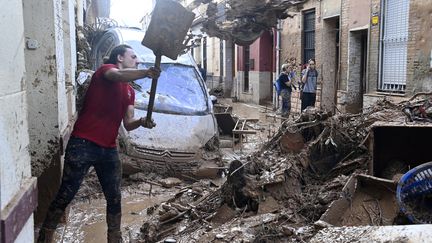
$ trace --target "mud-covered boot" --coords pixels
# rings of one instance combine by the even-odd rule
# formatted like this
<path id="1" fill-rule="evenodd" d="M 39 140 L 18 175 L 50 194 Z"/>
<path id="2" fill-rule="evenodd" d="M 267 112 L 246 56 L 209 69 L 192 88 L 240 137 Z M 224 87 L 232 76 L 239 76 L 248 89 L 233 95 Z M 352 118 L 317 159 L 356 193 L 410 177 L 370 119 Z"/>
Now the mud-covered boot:
<path id="1" fill-rule="evenodd" d="M 116 231 L 112 232 L 108 232 L 107 237 L 107 242 L 110 243 L 120 243 L 124 242 L 122 240 L 122 236 L 120 231 Z"/>
<path id="2" fill-rule="evenodd" d="M 107 235 L 108 243 L 121 243 L 122 241 L 121 228 L 121 213 L 117 213 L 119 214 L 107 214 L 106 218 L 107 220 L 107 227 L 108 225 Z"/>
<path id="3" fill-rule="evenodd" d="M 39 237 L 38 235 L 37 243 L 54 243 L 54 235 L 56 231 L 55 229 L 50 229 L 42 227 L 39 232 Z"/>

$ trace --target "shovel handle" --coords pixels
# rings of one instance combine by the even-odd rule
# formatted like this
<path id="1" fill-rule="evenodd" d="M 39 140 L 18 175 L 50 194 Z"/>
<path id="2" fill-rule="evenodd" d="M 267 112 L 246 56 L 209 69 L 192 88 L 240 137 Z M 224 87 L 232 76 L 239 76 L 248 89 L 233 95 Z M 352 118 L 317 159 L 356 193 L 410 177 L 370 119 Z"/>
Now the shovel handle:
<path id="1" fill-rule="evenodd" d="M 149 100 L 148 106 L 146 119 L 148 123 L 149 121 L 150 123 L 155 99 L 157 84 L 158 78 L 153 78 L 152 81 Z M 155 68 L 156 68 L 160 69 L 161 59 L 161 55 L 157 53 L 156 52 Z"/>

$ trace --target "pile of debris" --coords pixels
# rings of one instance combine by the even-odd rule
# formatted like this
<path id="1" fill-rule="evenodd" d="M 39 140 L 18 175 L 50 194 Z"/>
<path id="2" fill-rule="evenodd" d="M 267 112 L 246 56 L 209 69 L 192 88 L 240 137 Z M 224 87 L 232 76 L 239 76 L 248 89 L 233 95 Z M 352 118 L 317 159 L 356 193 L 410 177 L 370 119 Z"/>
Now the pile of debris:
<path id="1" fill-rule="evenodd" d="M 224 2 L 196 0 L 207 4 L 207 8 L 206 13 L 207 17 L 202 24 L 205 32 L 210 36 L 226 40 L 230 40 L 239 45 L 251 45 L 263 32 L 276 26 L 278 19 L 284 19 L 294 16 L 289 13 L 289 9 L 294 10 L 294 6 L 303 4 L 306 0 L 270 0 L 266 1 L 248 0 L 229 0 Z"/>
<path id="2" fill-rule="evenodd" d="M 420 118 L 425 121 L 423 110 L 429 110 L 431 97 L 413 102 L 414 99 L 398 104 L 383 100 L 360 114 L 346 114 L 334 115 L 314 109 L 308 109 L 296 120 L 289 120 L 283 123 L 277 134 L 258 151 L 242 160 L 233 160 L 229 166 L 224 184 L 219 187 L 210 181 L 200 181 L 185 188 L 165 203 L 153 207 L 147 211 L 148 216 L 142 226 L 138 241 L 153 242 L 173 238 L 180 242 L 210 242 L 216 240 L 238 242 L 263 242 L 282 239 L 286 241 L 299 242 L 309 241 L 324 226 L 341 224 L 340 218 L 336 218 L 329 207 L 335 202 L 341 211 L 343 205 L 351 205 L 346 198 L 354 198 L 355 206 L 365 211 L 364 215 L 347 212 L 338 212 L 345 214 L 344 225 L 394 225 L 398 211 L 393 194 L 389 196 L 376 199 L 361 192 L 367 187 L 390 189 L 394 190 L 394 181 L 382 179 L 377 183 L 381 186 L 375 187 L 375 182 L 372 176 L 356 176 L 368 173 L 368 164 L 371 158 L 368 148 L 368 140 L 372 125 L 376 122 L 399 122 L 404 123 Z M 381 208 L 382 203 L 388 203 L 389 208 Z M 357 190 L 362 199 L 353 196 Z"/>

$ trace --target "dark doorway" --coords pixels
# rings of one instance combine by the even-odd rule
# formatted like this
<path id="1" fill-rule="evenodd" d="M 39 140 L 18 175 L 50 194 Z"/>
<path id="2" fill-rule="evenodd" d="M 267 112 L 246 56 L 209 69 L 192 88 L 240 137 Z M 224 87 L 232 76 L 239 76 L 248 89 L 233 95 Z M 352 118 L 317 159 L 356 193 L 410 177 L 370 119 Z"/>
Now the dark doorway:
<path id="1" fill-rule="evenodd" d="M 244 46 L 243 58 L 244 62 L 244 80 L 243 91 L 245 92 L 249 92 L 249 79 L 250 61 L 250 46 Z"/>
<path id="2" fill-rule="evenodd" d="M 323 46 L 322 51 L 323 61 L 318 64 L 322 67 L 321 71 L 323 80 L 323 84 L 321 88 L 322 91 L 321 96 L 321 108 L 330 112 L 334 113 L 337 103 L 337 97 L 339 66 L 339 23 L 340 19 L 339 16 L 324 19 L 323 24 L 323 40 L 322 44 Z"/>
<path id="3" fill-rule="evenodd" d="M 362 30 L 354 31 L 350 32 L 349 48 L 348 87 L 347 86 L 348 93 L 347 112 L 352 113 L 361 113 L 363 106 L 363 94 L 366 93 L 367 73 L 367 40 L 368 38 L 367 29 Z"/>

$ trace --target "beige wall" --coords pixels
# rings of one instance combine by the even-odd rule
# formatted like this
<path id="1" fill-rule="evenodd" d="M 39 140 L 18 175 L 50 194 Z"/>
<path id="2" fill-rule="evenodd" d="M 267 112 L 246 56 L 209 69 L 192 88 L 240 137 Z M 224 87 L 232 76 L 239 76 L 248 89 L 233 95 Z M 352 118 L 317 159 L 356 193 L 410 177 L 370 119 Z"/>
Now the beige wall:
<path id="1" fill-rule="evenodd" d="M 4 215 L 5 206 L 14 207 L 17 202 L 12 200 L 19 192 L 23 183 L 31 178 L 31 171 L 30 158 L 28 149 L 29 143 L 28 125 L 27 118 L 27 102 L 24 49 L 25 44 L 23 18 L 23 11 L 21 1 L 9 1 L 6 8 L 0 8 L 0 28 L 3 32 L 0 36 L 0 42 L 3 46 L 0 50 L 0 56 L 3 57 L 3 63 L 0 69 L 0 167 L 0 209 Z M 15 242 L 33 242 L 33 217 L 31 216 L 26 223 L 17 238 Z"/>
<path id="2" fill-rule="evenodd" d="M 235 85 L 239 85 L 235 89 L 237 94 L 234 94 L 242 101 L 247 102 L 251 102 L 256 104 L 260 104 L 264 101 L 268 101 L 271 97 L 268 97 L 268 94 L 271 94 L 271 86 L 267 82 L 263 82 L 263 80 L 271 80 L 271 73 L 267 72 L 249 71 L 249 92 L 243 92 L 244 82 L 244 72 L 242 71 L 237 72 Z"/>
<path id="3" fill-rule="evenodd" d="M 322 1 L 322 3 L 323 7 L 322 8 L 322 15 L 323 19 L 332 17 L 341 15 L 340 14 L 341 6 L 341 0 L 326 0 Z"/>
<path id="4" fill-rule="evenodd" d="M 213 82 L 215 87 L 219 83 L 220 73 L 220 42 L 221 40 L 217 38 L 213 37 L 208 37 L 207 40 L 207 70 L 208 78 L 212 79 Z"/>
<path id="5" fill-rule="evenodd" d="M 347 81 L 348 61 L 348 51 L 349 45 L 348 47 L 349 41 L 348 43 L 349 37 L 349 32 L 351 25 L 350 26 L 351 21 L 350 16 L 351 8 L 351 0 L 345 0 L 347 1 L 342 1 L 341 8 L 341 22 L 340 29 L 341 35 L 340 33 L 341 39 L 340 37 L 341 64 L 339 88 L 341 90 L 346 91 L 347 87 Z"/>
<path id="6" fill-rule="evenodd" d="M 410 1 L 409 34 L 410 38 L 408 43 L 407 86 L 406 92 L 409 96 L 418 92 L 428 92 L 432 91 L 432 14 L 432 5 L 430 0 L 419 0 L 415 1 Z"/>
<path id="7" fill-rule="evenodd" d="M 346 3 L 347 1 L 348 9 L 348 26 L 350 30 L 363 27 L 369 25 L 370 18 L 371 2 L 370 0 L 361 0 L 363 1 L 355 0 L 345 0 Z"/>

